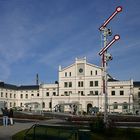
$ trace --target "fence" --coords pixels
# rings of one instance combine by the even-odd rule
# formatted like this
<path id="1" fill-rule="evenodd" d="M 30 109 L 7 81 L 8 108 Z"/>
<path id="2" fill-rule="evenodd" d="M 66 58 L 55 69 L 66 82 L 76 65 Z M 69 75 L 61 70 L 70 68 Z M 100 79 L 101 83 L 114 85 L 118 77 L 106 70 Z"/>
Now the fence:
<path id="1" fill-rule="evenodd" d="M 60 125 L 56 124 L 46 125 L 36 124 L 31 127 L 31 128 L 26 131 L 25 135 L 24 140 L 45 140 L 49 139 L 54 140 L 83 140 L 87 139 L 85 140 L 90 140 L 90 130 L 86 128 L 77 126 L 67 125 Z"/>

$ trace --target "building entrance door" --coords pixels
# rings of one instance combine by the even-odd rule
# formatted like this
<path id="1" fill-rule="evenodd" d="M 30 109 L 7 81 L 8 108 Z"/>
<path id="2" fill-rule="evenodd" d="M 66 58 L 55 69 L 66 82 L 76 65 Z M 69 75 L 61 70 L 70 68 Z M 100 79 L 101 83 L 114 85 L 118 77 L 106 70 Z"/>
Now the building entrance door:
<path id="1" fill-rule="evenodd" d="M 90 108 L 92 108 L 92 104 L 90 103 L 88 104 L 87 105 L 87 111 L 88 115 L 90 112 Z"/>

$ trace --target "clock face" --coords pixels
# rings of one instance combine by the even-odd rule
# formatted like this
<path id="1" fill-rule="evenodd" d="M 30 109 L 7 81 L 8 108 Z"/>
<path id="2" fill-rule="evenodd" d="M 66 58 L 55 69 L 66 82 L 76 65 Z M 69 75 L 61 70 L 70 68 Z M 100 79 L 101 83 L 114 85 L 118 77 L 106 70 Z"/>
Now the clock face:
<path id="1" fill-rule="evenodd" d="M 79 73 L 82 73 L 83 71 L 83 69 L 81 67 L 79 70 Z"/>

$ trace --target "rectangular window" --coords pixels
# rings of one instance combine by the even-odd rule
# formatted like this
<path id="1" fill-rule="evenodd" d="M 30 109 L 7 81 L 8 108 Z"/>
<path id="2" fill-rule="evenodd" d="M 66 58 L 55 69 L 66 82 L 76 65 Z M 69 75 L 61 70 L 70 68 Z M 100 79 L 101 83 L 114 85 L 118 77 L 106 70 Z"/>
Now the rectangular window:
<path id="1" fill-rule="evenodd" d="M 81 82 L 81 87 L 83 87 L 83 82 Z"/>
<path id="2" fill-rule="evenodd" d="M 81 92 L 81 96 L 84 96 L 84 92 L 82 90 Z"/>
<path id="3" fill-rule="evenodd" d="M 10 107 L 12 107 L 12 102 L 10 102 Z"/>
<path id="4" fill-rule="evenodd" d="M 39 93 L 37 93 L 37 96 L 39 96 Z"/>
<path id="5" fill-rule="evenodd" d="M 124 109 L 128 109 L 128 104 L 125 102 L 124 101 L 122 108 Z"/>
<path id="6" fill-rule="evenodd" d="M 16 94 L 14 94 L 14 98 L 16 98 Z"/>
<path id="7" fill-rule="evenodd" d="M 21 100 L 23 98 L 23 94 L 21 94 L 20 96 Z"/>
<path id="8" fill-rule="evenodd" d="M 7 99 L 8 95 L 7 92 L 5 96 Z"/>
<path id="9" fill-rule="evenodd" d="M 94 72 L 90 71 L 90 75 L 93 75 L 93 73 Z"/>
<path id="10" fill-rule="evenodd" d="M 140 98 L 140 92 L 138 92 L 138 98 Z"/>
<path id="11" fill-rule="evenodd" d="M 72 95 L 72 91 L 69 91 L 69 96 Z"/>
<path id="12" fill-rule="evenodd" d="M 98 74 L 96 69 L 95 74 L 96 76 Z"/>
<path id="13" fill-rule="evenodd" d="M 64 87 L 68 87 L 68 83 L 66 82 L 64 82 Z"/>
<path id="14" fill-rule="evenodd" d="M 80 87 L 80 82 L 78 82 L 78 87 Z"/>
<path id="15" fill-rule="evenodd" d="M 69 87 L 72 87 L 72 82 L 69 82 Z"/>
<path id="16" fill-rule="evenodd" d="M 49 92 L 46 92 L 46 96 L 49 96 Z"/>
<path id="17" fill-rule="evenodd" d="M 67 72 L 65 72 L 65 77 L 67 77 Z"/>
<path id="18" fill-rule="evenodd" d="M 122 91 L 124 90 L 120 91 L 120 95 L 124 95 L 124 91 Z"/>
<path id="19" fill-rule="evenodd" d="M 3 97 L 3 92 L 1 92 L 1 97 Z"/>
<path id="20" fill-rule="evenodd" d="M 53 92 L 53 96 L 56 96 L 56 92 Z"/>
<path id="21" fill-rule="evenodd" d="M 69 72 L 69 76 L 71 77 L 71 72 Z"/>
<path id="22" fill-rule="evenodd" d="M 90 87 L 93 87 L 93 81 L 90 81 Z"/>
<path id="23" fill-rule="evenodd" d="M 68 92 L 66 90 L 64 93 L 64 96 L 68 96 Z"/>
<path id="24" fill-rule="evenodd" d="M 95 95 L 98 95 L 98 91 L 95 91 Z"/>
<path id="25" fill-rule="evenodd" d="M 84 91 L 78 91 L 78 96 L 85 96 Z"/>
<path id="26" fill-rule="evenodd" d="M 10 98 L 12 98 L 12 93 L 10 93 Z"/>
<path id="27" fill-rule="evenodd" d="M 115 91 L 111 91 L 111 95 L 114 96 L 115 95 Z"/>
<path id="28" fill-rule="evenodd" d="M 26 93 L 25 98 L 28 99 L 28 94 L 27 95 Z"/>
<path id="29" fill-rule="evenodd" d="M 52 108 L 52 102 L 49 102 L 49 108 Z"/>
<path id="30" fill-rule="evenodd" d="M 83 87 L 83 81 L 79 81 L 78 83 L 78 87 Z"/>
<path id="31" fill-rule="evenodd" d="M 45 102 L 42 102 L 42 108 L 45 108 Z"/>
<path id="32" fill-rule="evenodd" d="M 117 102 L 114 102 L 114 109 L 118 109 L 118 105 Z"/>
<path id="33" fill-rule="evenodd" d="M 94 95 L 94 92 L 92 91 L 90 91 L 89 95 Z"/>
<path id="34" fill-rule="evenodd" d="M 95 86 L 98 86 L 98 81 L 95 81 Z"/>

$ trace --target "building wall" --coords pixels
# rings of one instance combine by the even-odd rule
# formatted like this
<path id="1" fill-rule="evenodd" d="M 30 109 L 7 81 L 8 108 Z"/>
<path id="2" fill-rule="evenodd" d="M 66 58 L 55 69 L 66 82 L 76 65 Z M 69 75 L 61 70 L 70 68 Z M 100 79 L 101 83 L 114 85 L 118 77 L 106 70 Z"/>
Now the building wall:
<path id="1" fill-rule="evenodd" d="M 87 111 L 88 111 L 89 107 L 95 107 L 93 106 L 99 107 L 99 111 L 104 111 L 104 95 L 102 92 L 103 85 L 102 82 L 102 68 L 98 66 L 88 63 L 87 64 L 86 58 L 80 59 L 76 58 L 75 62 L 71 65 L 67 67 L 63 68 L 59 65 L 59 71 L 58 84 L 41 84 L 38 89 L 30 88 L 25 88 L 21 89 L 19 88 L 11 89 L 3 87 L 0 87 L 0 101 L 4 101 L 8 103 L 7 104 L 8 108 L 15 106 L 25 107 L 25 104 L 35 102 L 39 103 L 39 108 L 42 110 L 47 110 L 52 111 L 57 104 L 62 103 L 70 103 L 77 102 L 81 104 L 82 108 L 82 110 Z M 125 112 L 132 111 L 132 104 L 134 100 L 132 100 L 137 98 L 138 97 L 134 94 L 140 92 L 140 88 L 135 88 L 133 85 L 133 80 L 129 80 L 127 81 L 109 81 L 107 90 L 108 96 L 108 105 L 109 103 L 108 111 L 113 112 Z M 127 104 L 127 108 L 123 109 L 123 103 Z M 33 109 L 35 108 L 32 105 Z M 116 108 L 116 104 L 117 102 L 117 106 Z"/>
<path id="2" fill-rule="evenodd" d="M 95 106 L 100 108 L 100 112 L 104 110 L 104 95 L 102 92 L 103 85 L 102 82 L 102 68 L 88 63 L 86 62 L 86 58 L 82 59 L 76 59 L 74 64 L 65 68 L 63 68 L 59 67 L 59 86 L 60 84 L 59 90 L 62 96 L 66 97 L 68 99 L 63 101 L 66 103 L 67 102 L 78 102 L 81 104 L 84 111 L 87 111 L 87 107 L 89 103 L 90 104 L 94 107 Z M 132 79 L 127 81 L 118 81 L 108 82 L 108 103 L 110 104 L 109 109 L 109 111 L 116 111 L 117 112 L 126 111 L 126 112 L 132 108 L 132 105 L 129 104 L 133 102 L 131 94 L 129 93 L 133 94 L 131 90 L 132 87 L 133 89 L 133 83 Z M 120 105 L 114 110 L 114 103 L 116 103 Z M 123 109 L 123 103 L 127 104 L 127 109 Z M 115 91 L 115 95 L 112 95 L 112 91 Z M 83 83 L 82 87 L 79 82 L 83 82 Z M 70 81 L 72 86 L 68 86 Z"/>

